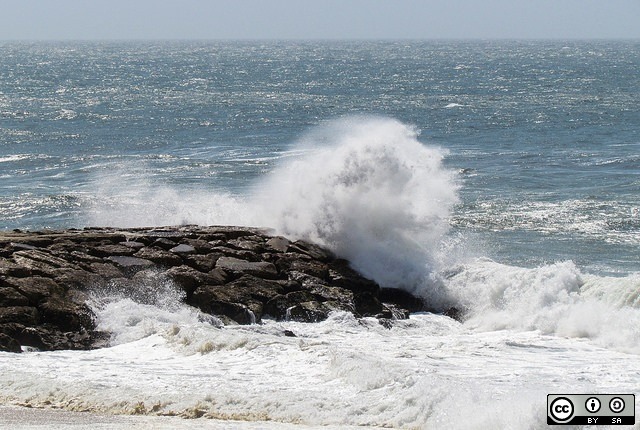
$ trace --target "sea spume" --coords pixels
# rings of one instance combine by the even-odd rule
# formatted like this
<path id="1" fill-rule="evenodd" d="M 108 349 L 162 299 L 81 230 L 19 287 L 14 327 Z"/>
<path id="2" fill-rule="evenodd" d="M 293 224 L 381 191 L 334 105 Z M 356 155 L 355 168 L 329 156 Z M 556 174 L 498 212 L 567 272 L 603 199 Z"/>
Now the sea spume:
<path id="1" fill-rule="evenodd" d="M 456 272 L 444 281 L 449 295 L 457 304 L 466 310 L 465 325 L 470 329 L 482 331 L 507 330 L 537 331 L 543 334 L 574 338 L 588 338 L 605 347 L 632 353 L 640 353 L 640 303 L 638 299 L 640 292 L 640 279 L 637 273 L 619 277 L 604 277 L 583 273 L 570 261 L 529 268 L 509 266 L 485 259 L 479 259 L 460 266 Z"/>
<path id="2" fill-rule="evenodd" d="M 418 133 L 416 129 L 391 119 L 356 117 L 331 122 L 308 134 L 299 144 L 308 149 L 306 155 L 278 167 L 256 189 L 256 200 L 261 210 L 263 224 L 274 227 L 281 233 L 314 241 L 324 245 L 351 262 L 356 269 L 385 287 L 404 288 L 415 293 L 420 293 L 435 264 L 435 252 L 448 228 L 451 211 L 458 200 L 457 194 L 458 186 L 454 173 L 442 166 L 445 150 L 423 144 L 417 140 Z"/>
<path id="3" fill-rule="evenodd" d="M 99 178 L 98 205 L 93 207 L 93 224 L 113 224 L 123 226 L 191 223 L 204 224 L 246 224 L 273 228 L 279 233 L 290 237 L 307 239 L 329 247 L 338 255 L 349 260 L 355 268 L 384 287 L 403 288 L 424 298 L 434 310 L 443 310 L 453 305 L 464 311 L 466 326 L 475 330 L 535 330 L 544 334 L 594 339 L 601 345 L 634 352 L 640 351 L 640 312 L 639 305 L 640 283 L 637 273 L 616 278 L 585 274 L 570 261 L 530 268 L 508 266 L 486 259 L 468 260 L 464 258 L 467 240 L 448 236 L 450 217 L 458 202 L 459 181 L 455 173 L 442 164 L 446 150 L 420 143 L 417 129 L 392 119 L 375 117 L 351 117 L 328 122 L 310 131 L 297 144 L 294 157 L 288 157 L 255 185 L 251 194 L 243 197 L 209 191 L 185 194 L 166 186 L 152 187 L 142 169 L 129 167 L 128 173 Z M 130 183 L 122 188 L 122 179 Z"/>

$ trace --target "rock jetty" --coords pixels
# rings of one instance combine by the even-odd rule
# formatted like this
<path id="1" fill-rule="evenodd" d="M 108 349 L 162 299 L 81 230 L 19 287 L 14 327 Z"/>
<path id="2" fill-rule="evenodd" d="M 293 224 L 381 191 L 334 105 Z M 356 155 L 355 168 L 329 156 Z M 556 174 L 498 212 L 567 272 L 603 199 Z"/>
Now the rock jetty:
<path id="1" fill-rule="evenodd" d="M 226 324 L 243 324 L 260 323 L 263 318 L 312 322 L 324 320 L 332 310 L 348 311 L 359 317 L 374 316 L 387 326 L 392 319 L 406 318 L 410 312 L 423 309 L 421 301 L 399 290 L 381 290 L 377 284 L 354 271 L 345 260 L 338 258 L 329 251 L 312 243 L 275 236 L 264 228 L 177 226 L 157 228 L 94 228 L 31 232 L 15 231 L 0 232 L 0 351 L 21 352 L 25 346 L 42 350 L 89 349 L 108 345 L 109 333 L 96 331 L 96 320 L 88 300 L 100 292 L 117 291 L 134 299 L 149 300 L 148 280 L 160 278 L 174 286 L 186 303 L 218 318 Z"/>

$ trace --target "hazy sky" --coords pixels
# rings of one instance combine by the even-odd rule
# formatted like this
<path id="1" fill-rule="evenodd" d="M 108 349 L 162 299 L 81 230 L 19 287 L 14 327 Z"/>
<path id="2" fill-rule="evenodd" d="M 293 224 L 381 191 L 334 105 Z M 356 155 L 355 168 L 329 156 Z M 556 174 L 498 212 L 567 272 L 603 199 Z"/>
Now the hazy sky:
<path id="1" fill-rule="evenodd" d="M 640 38 L 640 0 L 140 0 L 0 0 L 0 40 L 49 39 L 334 39 L 533 38 Z"/>

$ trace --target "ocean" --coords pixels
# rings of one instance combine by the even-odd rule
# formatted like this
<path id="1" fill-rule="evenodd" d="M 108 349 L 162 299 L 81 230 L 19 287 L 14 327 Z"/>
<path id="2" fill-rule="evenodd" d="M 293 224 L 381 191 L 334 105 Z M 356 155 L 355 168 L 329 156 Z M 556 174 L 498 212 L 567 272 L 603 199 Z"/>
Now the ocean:
<path id="1" fill-rule="evenodd" d="M 546 429 L 547 393 L 640 393 L 640 41 L 565 41 L 418 41 L 0 42 L 0 229 L 42 230 L 92 226 L 243 225 L 273 228 L 274 233 L 316 241 L 351 261 L 354 268 L 383 286 L 404 288 L 443 310 L 454 306 L 465 314 L 461 323 L 437 313 L 416 314 L 387 328 L 370 319 L 337 313 L 321 323 L 276 322 L 219 328 L 181 301 L 170 284 L 156 290 L 165 297 L 152 306 L 124 296 L 94 302 L 99 328 L 113 332 L 111 347 L 92 351 L 0 353 L 0 403 L 19 418 L 14 405 L 87 412 L 106 428 L 364 428 Z M 97 427 L 67 414 L 55 428 Z"/>

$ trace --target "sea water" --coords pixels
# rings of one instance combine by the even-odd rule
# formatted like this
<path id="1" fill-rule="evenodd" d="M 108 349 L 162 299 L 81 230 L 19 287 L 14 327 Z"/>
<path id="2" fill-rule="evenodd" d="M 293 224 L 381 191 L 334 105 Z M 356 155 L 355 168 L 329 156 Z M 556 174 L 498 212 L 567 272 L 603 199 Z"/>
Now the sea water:
<path id="1" fill-rule="evenodd" d="M 425 298 L 436 311 L 455 306 L 465 314 L 462 323 L 438 314 L 416 314 L 388 329 L 371 320 L 338 313 L 318 324 L 266 321 L 260 325 L 230 327 L 181 304 L 174 286 L 158 281 L 152 301 L 96 292 L 92 298 L 99 328 L 113 332 L 111 347 L 87 352 L 29 352 L 19 355 L 0 353 L 0 399 L 5 403 L 100 413 L 200 417 L 197 425 L 239 425 L 243 428 L 384 427 L 407 428 L 546 428 L 546 395 L 552 393 L 640 393 L 640 74 L 640 45 L 637 41 L 399 42 L 236 42 L 0 43 L 0 229 L 32 229 L 96 226 L 148 226 L 192 223 L 265 226 L 280 234 L 314 240 L 350 260 L 355 268 L 385 286 L 403 288 Z M 194 425 L 188 421 L 163 418 L 167 427 Z"/>

